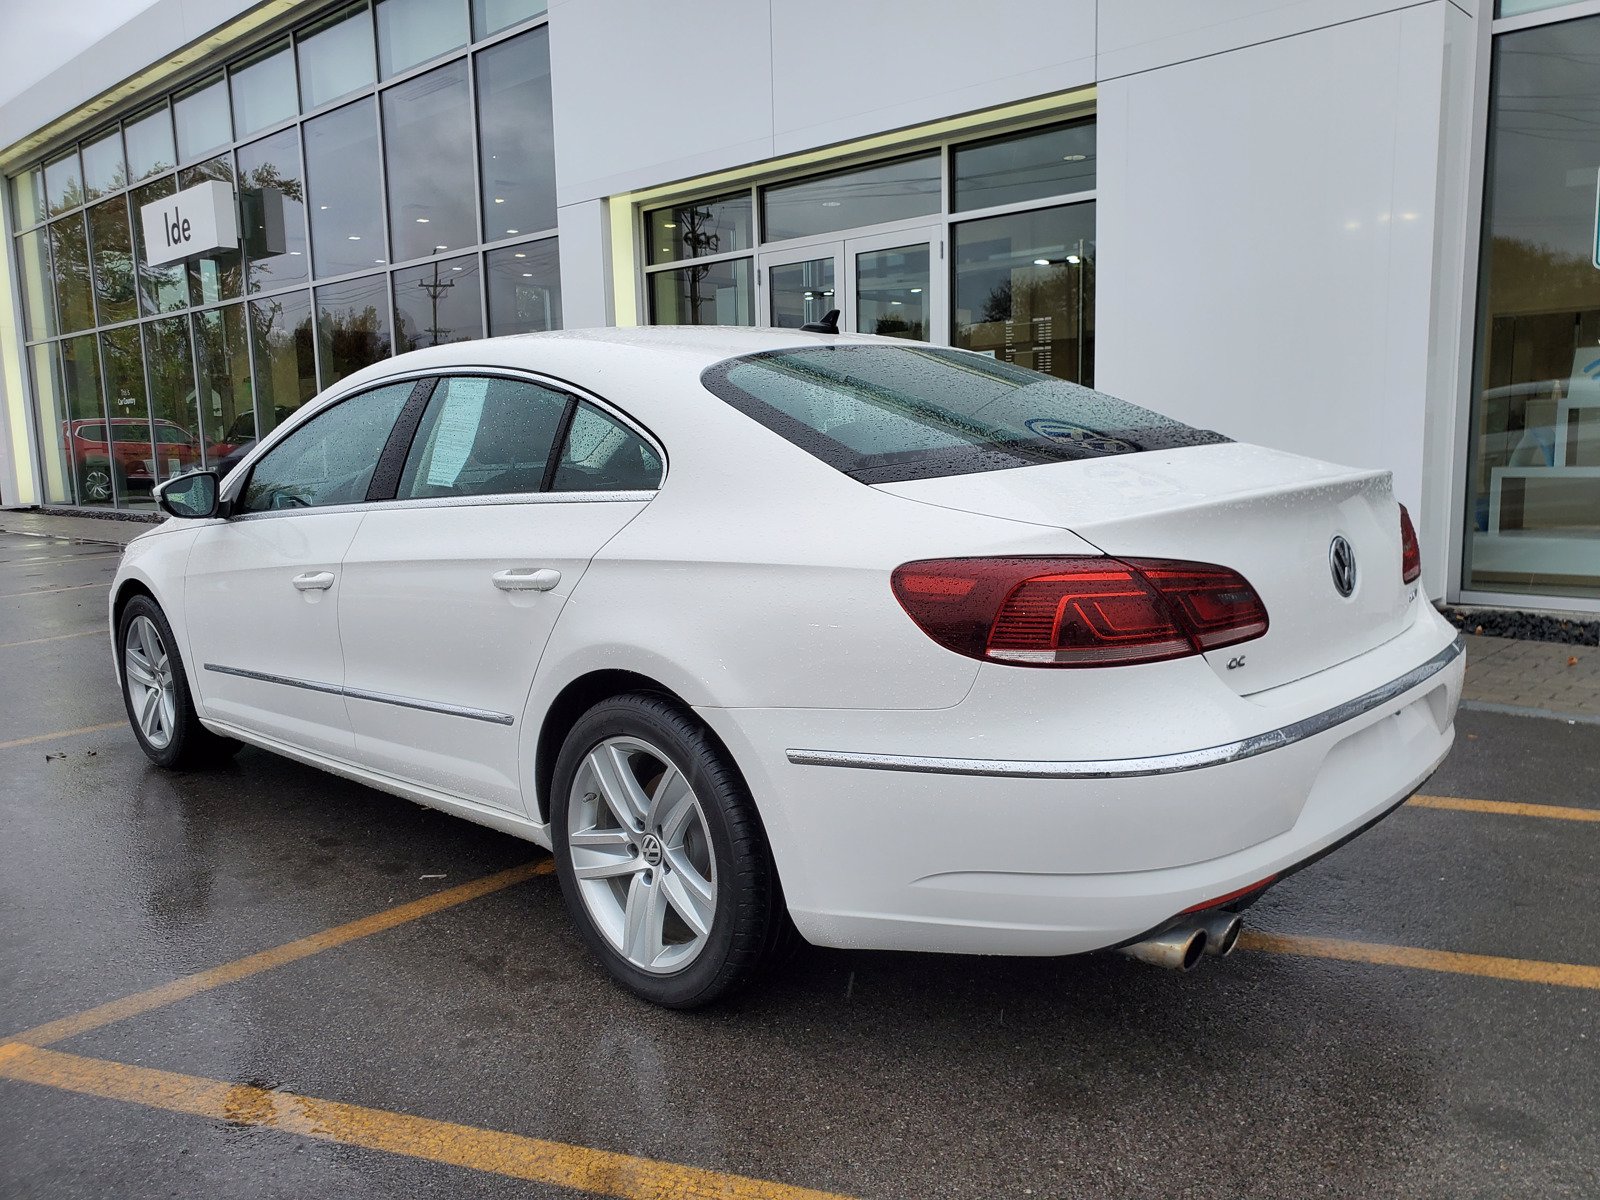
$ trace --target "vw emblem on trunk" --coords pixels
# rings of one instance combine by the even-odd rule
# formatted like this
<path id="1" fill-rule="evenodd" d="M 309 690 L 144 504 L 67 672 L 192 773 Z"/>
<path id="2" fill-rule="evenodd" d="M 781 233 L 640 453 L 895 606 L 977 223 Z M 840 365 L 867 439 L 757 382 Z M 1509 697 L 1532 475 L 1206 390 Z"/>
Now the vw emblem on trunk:
<path id="1" fill-rule="evenodd" d="M 1357 579 L 1357 570 L 1353 548 L 1343 535 L 1336 535 L 1330 544 L 1329 553 L 1329 564 L 1334 585 L 1342 597 L 1349 597 L 1355 588 Z"/>

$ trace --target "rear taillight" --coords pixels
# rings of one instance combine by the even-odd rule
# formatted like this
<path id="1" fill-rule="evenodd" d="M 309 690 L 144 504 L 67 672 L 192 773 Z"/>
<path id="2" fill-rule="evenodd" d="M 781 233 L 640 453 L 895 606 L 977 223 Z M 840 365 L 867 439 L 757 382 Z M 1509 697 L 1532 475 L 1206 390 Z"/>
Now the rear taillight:
<path id="1" fill-rule="evenodd" d="M 1126 665 L 1183 657 L 1262 636 L 1269 626 L 1265 607 L 1250 584 L 1236 572 L 1219 566 L 1181 561 L 1076 557 L 1072 558 L 969 558 L 926 560 L 903 564 L 892 573 L 892 590 L 907 613 L 935 641 L 953 651 L 973 658 L 1019 665 L 1072 667 Z"/>
<path id="2" fill-rule="evenodd" d="M 1405 584 L 1413 583 L 1421 576 L 1420 548 L 1415 529 L 1408 511 L 1402 503 L 1399 507 L 1402 551 L 1402 577 Z"/>

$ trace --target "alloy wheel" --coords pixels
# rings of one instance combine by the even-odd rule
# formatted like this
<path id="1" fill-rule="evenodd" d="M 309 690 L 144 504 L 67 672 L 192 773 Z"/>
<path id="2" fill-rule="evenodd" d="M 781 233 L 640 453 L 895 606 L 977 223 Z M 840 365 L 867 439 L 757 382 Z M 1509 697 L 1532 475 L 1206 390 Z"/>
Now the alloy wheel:
<path id="1" fill-rule="evenodd" d="M 573 871 L 586 911 L 610 946 L 638 970 L 666 975 L 689 966 L 705 947 L 715 918 L 717 894 L 715 861 L 704 811 L 686 776 L 660 749 L 638 738 L 622 736 L 604 739 L 583 758 L 574 777 L 567 812 L 568 847 Z"/>
<path id="2" fill-rule="evenodd" d="M 83 487 L 86 498 L 94 502 L 109 501 L 112 497 L 112 481 L 108 470 L 96 467 L 88 470 L 83 477 Z"/>
<path id="3" fill-rule="evenodd" d="M 124 645 L 124 679 L 131 710 L 145 739 L 158 751 L 170 745 L 176 726 L 176 694 L 172 663 L 159 631 L 148 617 L 140 615 L 130 623 Z"/>

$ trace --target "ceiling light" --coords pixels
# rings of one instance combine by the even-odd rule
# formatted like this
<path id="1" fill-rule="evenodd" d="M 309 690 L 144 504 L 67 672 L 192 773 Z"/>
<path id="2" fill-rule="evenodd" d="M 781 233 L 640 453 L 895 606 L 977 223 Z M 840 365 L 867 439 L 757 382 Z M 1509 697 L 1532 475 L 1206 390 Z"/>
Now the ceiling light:
<path id="1" fill-rule="evenodd" d="M 521 259 L 526 257 L 526 254 L 523 252 L 516 252 L 514 255 L 515 258 Z"/>
<path id="2" fill-rule="evenodd" d="M 360 235 L 348 235 L 347 240 L 353 241 L 357 241 L 362 240 Z"/>
<path id="3" fill-rule="evenodd" d="M 514 235 L 519 233 L 520 231 L 516 229 L 508 229 L 504 232 L 509 235 Z"/>
<path id="4" fill-rule="evenodd" d="M 387 261 L 381 258 L 374 259 L 375 264 L 382 264 Z"/>
<path id="5" fill-rule="evenodd" d="M 1045 258 L 1038 258 L 1033 261 L 1033 265 L 1040 266 L 1047 266 L 1051 265 L 1049 259 Z"/>
<path id="6" fill-rule="evenodd" d="M 532 278 L 532 272 L 523 272 L 521 277 L 528 278 Z"/>
<path id="7" fill-rule="evenodd" d="M 505 202 L 504 198 L 498 197 L 494 197 L 494 204 L 502 204 Z"/>
<path id="8" fill-rule="evenodd" d="M 671 229 L 676 229 L 677 225 L 674 223 L 664 223 L 664 228 Z"/>
<path id="9" fill-rule="evenodd" d="M 416 223 L 429 223 L 430 219 L 425 217 L 420 217 L 416 219 Z"/>
<path id="10" fill-rule="evenodd" d="M 841 202 L 834 200 L 821 201 L 821 206 L 826 207 L 837 207 L 841 206 Z"/>
<path id="11" fill-rule="evenodd" d="M 921 288 L 912 288 L 910 290 L 912 294 L 918 294 L 922 293 L 923 289 Z"/>
<path id="12" fill-rule="evenodd" d="M 464 268 L 457 266 L 452 266 L 450 269 L 455 272 L 459 272 L 464 270 Z"/>
<path id="13" fill-rule="evenodd" d="M 303 252 L 296 250 L 292 251 L 288 251 L 291 256 L 300 256 Z"/>
<path id="14" fill-rule="evenodd" d="M 1087 155 L 1079 153 L 1080 154 L 1070 154 L 1063 157 L 1062 161 L 1067 162 L 1080 162 L 1086 160 Z"/>
<path id="15" fill-rule="evenodd" d="M 325 204 L 319 206 L 319 210 L 326 211 L 329 206 Z"/>
<path id="16" fill-rule="evenodd" d="M 1075 254 L 1068 254 L 1065 260 L 1068 264 L 1073 264 L 1075 265 L 1081 262 L 1080 256 Z"/>

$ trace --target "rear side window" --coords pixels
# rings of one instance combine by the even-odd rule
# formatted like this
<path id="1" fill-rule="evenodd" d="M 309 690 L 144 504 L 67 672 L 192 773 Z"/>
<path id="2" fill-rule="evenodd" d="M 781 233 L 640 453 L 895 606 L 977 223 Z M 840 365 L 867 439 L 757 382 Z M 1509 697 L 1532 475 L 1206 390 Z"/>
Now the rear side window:
<path id="1" fill-rule="evenodd" d="M 529 493 L 542 491 L 547 466 L 570 398 L 566 394 L 523 381 L 493 377 L 447 377 L 440 380 L 425 411 L 402 472 L 396 499 Z"/>
<path id="2" fill-rule="evenodd" d="M 717 363 L 702 373 L 702 383 L 718 397 L 831 466 L 865 483 L 884 483 L 1231 441 L 1216 432 L 1197 429 L 1099 392 L 977 354 L 940 348 L 845 345 L 762 352 Z"/>
<path id="3" fill-rule="evenodd" d="M 317 414 L 262 456 L 252 469 L 242 497 L 240 511 L 247 513 L 363 502 L 388 437 L 414 386 L 408 382 L 382 387 L 350 397 Z"/>

